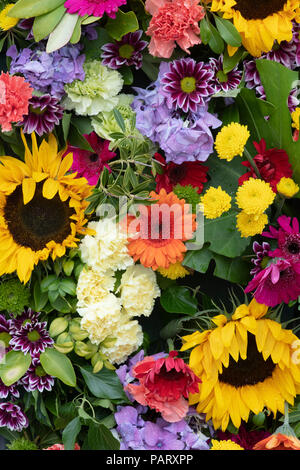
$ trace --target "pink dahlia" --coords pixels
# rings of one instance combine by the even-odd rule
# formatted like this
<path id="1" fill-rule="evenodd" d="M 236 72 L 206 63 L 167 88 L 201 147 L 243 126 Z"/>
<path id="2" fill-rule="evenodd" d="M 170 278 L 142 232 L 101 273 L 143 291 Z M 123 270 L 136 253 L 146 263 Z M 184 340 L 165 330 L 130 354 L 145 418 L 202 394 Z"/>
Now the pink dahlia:
<path id="1" fill-rule="evenodd" d="M 245 290 L 246 293 L 254 291 L 254 296 L 257 302 L 264 304 L 270 307 L 275 307 L 283 302 L 287 304 L 291 301 L 296 300 L 300 295 L 300 262 L 296 263 L 293 263 L 283 259 L 276 259 L 267 267 L 258 273 L 249 283 Z"/>
<path id="2" fill-rule="evenodd" d="M 149 26 L 146 32 L 151 38 L 149 49 L 151 55 L 158 57 L 167 58 L 171 57 L 176 44 L 187 53 L 190 53 L 189 48 L 197 44 L 201 44 L 200 35 L 199 21 L 204 17 L 205 13 L 203 7 L 199 5 L 199 0 L 146 0 L 145 8 L 152 16 Z"/>
<path id="3" fill-rule="evenodd" d="M 69 146 L 65 154 L 66 155 L 71 152 L 73 153 L 73 158 L 72 171 L 77 173 L 78 177 L 85 177 L 90 185 L 93 186 L 97 184 L 99 177 L 105 166 L 110 172 L 110 169 L 107 162 L 117 155 L 109 150 L 109 141 L 101 139 L 94 131 L 90 135 L 83 135 L 89 143 L 94 152 L 83 150 L 73 146 Z"/>
<path id="4" fill-rule="evenodd" d="M 270 225 L 270 232 L 263 232 L 263 236 L 270 238 L 277 239 L 278 243 L 278 248 L 270 253 L 270 256 L 275 257 L 281 257 L 293 262 L 300 262 L 300 242 L 299 223 L 297 219 L 282 215 L 276 220 L 279 226 L 278 230 Z"/>
<path id="5" fill-rule="evenodd" d="M 76 13 L 81 16 L 87 15 L 97 17 L 102 17 L 106 13 L 110 18 L 115 18 L 119 6 L 126 4 L 126 0 L 67 0 L 64 4 L 65 8 L 67 9 L 68 13 L 72 14 Z"/>
<path id="6" fill-rule="evenodd" d="M 140 382 L 137 384 L 128 384 L 125 388 L 133 397 L 136 401 L 142 405 L 147 406 L 161 413 L 162 417 L 169 422 L 177 422 L 184 418 L 188 412 L 189 408 L 188 398 L 190 393 L 197 393 L 199 390 L 199 384 L 201 381 L 185 363 L 182 359 L 176 357 L 178 352 L 171 351 L 167 357 L 156 359 L 150 356 L 145 358 L 134 366 L 132 370 L 132 375 Z"/>
<path id="7" fill-rule="evenodd" d="M 31 99 L 33 90 L 23 77 L 10 75 L 7 73 L 2 73 L 0 76 L 0 123 L 3 132 L 7 132 L 12 130 L 12 124 L 22 120 L 24 115 L 28 114 L 29 100 Z"/>

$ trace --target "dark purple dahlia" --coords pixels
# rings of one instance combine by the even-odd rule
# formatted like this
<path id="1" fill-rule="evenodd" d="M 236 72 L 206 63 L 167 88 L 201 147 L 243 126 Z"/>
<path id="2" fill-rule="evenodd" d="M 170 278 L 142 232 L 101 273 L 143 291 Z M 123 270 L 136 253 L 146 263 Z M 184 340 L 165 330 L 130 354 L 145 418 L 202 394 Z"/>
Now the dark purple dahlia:
<path id="1" fill-rule="evenodd" d="M 133 66 L 137 69 L 141 68 L 142 64 L 142 55 L 141 51 L 145 49 L 148 44 L 148 42 L 141 40 L 141 38 L 143 31 L 139 29 L 138 31 L 124 35 L 121 40 L 114 43 L 108 43 L 102 46 L 102 64 L 111 68 L 112 69 L 118 69 L 123 66 Z"/>
<path id="2" fill-rule="evenodd" d="M 1 379 L 0 380 L 0 399 L 5 399 L 10 395 L 15 398 L 19 398 L 20 394 L 18 388 L 17 390 L 16 384 L 10 385 L 12 386 L 7 386 L 3 383 Z"/>
<path id="3" fill-rule="evenodd" d="M 199 107 L 204 105 L 215 91 L 212 82 L 214 74 L 209 65 L 202 62 L 197 62 L 190 58 L 185 58 L 183 59 L 175 60 L 169 64 L 169 71 L 163 75 L 161 81 L 163 94 L 166 96 L 168 104 L 172 106 L 175 109 L 181 109 L 185 112 L 196 112 Z"/>
<path id="4" fill-rule="evenodd" d="M 23 127 L 24 133 L 31 134 L 34 132 L 41 136 L 44 134 L 47 134 L 53 131 L 55 125 L 58 125 L 63 116 L 63 108 L 59 105 L 59 101 L 53 97 L 48 94 L 45 94 L 41 96 L 33 96 L 29 101 L 29 105 L 28 114 L 24 116 L 23 121 L 18 124 Z"/>
<path id="5" fill-rule="evenodd" d="M 266 267 L 267 261 L 270 259 L 269 254 L 271 248 L 269 244 L 270 243 L 264 242 L 260 245 L 256 240 L 253 244 L 253 250 L 256 256 L 256 257 L 251 259 L 251 261 L 254 265 L 254 267 L 250 272 L 251 275 L 256 275 Z"/>
<path id="6" fill-rule="evenodd" d="M 241 81 L 242 76 L 242 72 L 236 67 L 228 73 L 224 73 L 223 68 L 223 57 L 221 56 L 217 59 L 212 57 L 209 62 L 211 68 L 213 72 L 213 76 L 212 83 L 215 89 L 215 93 L 222 92 L 227 92 L 238 87 Z"/>
<path id="7" fill-rule="evenodd" d="M 2 362 L 3 358 L 5 355 L 11 348 L 9 344 L 10 341 L 12 336 L 11 335 L 12 322 L 11 320 L 7 320 L 4 315 L 0 315 L 0 363 Z"/>
<path id="8" fill-rule="evenodd" d="M 47 322 L 38 322 L 33 324 L 27 323 L 23 326 L 17 331 L 15 331 L 10 342 L 12 349 L 16 351 L 21 351 L 25 354 L 29 352 L 31 356 L 35 356 L 40 353 L 44 352 L 46 348 L 53 346 L 54 342 L 46 329 Z"/>
<path id="9" fill-rule="evenodd" d="M 46 373 L 41 365 L 40 361 L 38 357 L 33 357 L 31 365 L 25 374 L 20 381 L 20 383 L 28 393 L 37 390 L 42 393 L 44 390 L 51 391 L 54 384 L 54 378 Z"/>
<path id="10" fill-rule="evenodd" d="M 0 427 L 6 427 L 10 430 L 19 432 L 23 430 L 22 429 L 27 427 L 29 423 L 28 419 L 19 406 L 15 404 L 8 402 L 4 402 L 0 404 Z"/>

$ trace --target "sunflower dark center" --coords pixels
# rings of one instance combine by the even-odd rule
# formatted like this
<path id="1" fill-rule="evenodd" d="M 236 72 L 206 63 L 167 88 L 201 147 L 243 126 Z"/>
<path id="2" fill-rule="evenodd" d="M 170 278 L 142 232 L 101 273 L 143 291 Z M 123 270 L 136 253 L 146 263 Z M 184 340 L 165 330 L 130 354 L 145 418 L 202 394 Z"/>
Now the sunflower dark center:
<path id="1" fill-rule="evenodd" d="M 287 0 L 236 0 L 236 5 L 232 8 L 240 12 L 243 17 L 247 20 L 255 20 L 259 19 L 263 20 L 269 16 L 282 10 L 284 6 L 287 2 Z"/>
<path id="2" fill-rule="evenodd" d="M 249 333 L 248 334 L 248 339 L 247 358 L 243 359 L 239 358 L 237 362 L 230 356 L 229 364 L 227 368 L 223 368 L 223 372 L 219 376 L 219 381 L 233 386 L 234 387 L 240 387 L 248 385 L 254 385 L 258 383 L 263 382 L 269 377 L 271 377 L 276 366 L 270 357 L 265 360 L 262 355 L 257 349 L 255 336 Z"/>
<path id="3" fill-rule="evenodd" d="M 58 244 L 63 242 L 71 232 L 70 216 L 75 213 L 73 209 L 69 207 L 68 201 L 62 201 L 58 195 L 49 200 L 43 197 L 42 192 L 43 183 L 38 183 L 36 189 L 35 194 L 32 200 L 24 206 L 21 186 L 18 186 L 7 198 L 4 210 L 4 217 L 11 235 L 16 243 L 22 246 L 31 248 L 34 252 L 46 248 L 46 244 L 52 240 Z"/>

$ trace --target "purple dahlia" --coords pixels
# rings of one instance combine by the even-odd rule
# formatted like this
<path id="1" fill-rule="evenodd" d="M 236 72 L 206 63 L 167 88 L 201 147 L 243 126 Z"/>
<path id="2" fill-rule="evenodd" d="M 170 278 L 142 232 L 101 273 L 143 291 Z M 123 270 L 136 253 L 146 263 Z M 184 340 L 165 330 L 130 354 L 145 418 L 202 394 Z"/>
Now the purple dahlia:
<path id="1" fill-rule="evenodd" d="M 210 96 L 214 94 L 214 88 L 212 85 L 212 80 L 214 75 L 208 64 L 204 64 L 204 62 L 197 62 L 190 58 L 185 58 L 183 59 L 175 60 L 169 64 L 169 71 L 163 75 L 160 82 L 162 86 L 162 93 L 166 96 L 168 104 L 174 109 L 182 109 L 185 113 L 190 112 L 197 112 L 199 106 L 203 106 L 208 100 Z"/>
<path id="2" fill-rule="evenodd" d="M 35 312 L 30 309 L 25 310 L 22 314 L 15 317 L 11 314 L 10 327 L 10 333 L 13 334 L 20 330 L 23 326 L 29 323 L 33 325 L 39 322 L 39 318 L 40 314 L 39 312 Z"/>
<path id="3" fill-rule="evenodd" d="M 19 432 L 23 430 L 22 429 L 27 427 L 29 423 L 28 419 L 19 406 L 15 404 L 8 402 L 4 402 L 0 404 L 0 427 L 6 427 L 10 430 Z"/>
<path id="4" fill-rule="evenodd" d="M 46 322 L 38 322 L 34 324 L 27 323 L 21 327 L 18 331 L 15 331 L 10 342 L 12 349 L 16 351 L 22 351 L 25 355 L 29 352 L 31 356 L 34 356 L 45 351 L 46 348 L 53 346 L 54 342 L 46 329 Z"/>
<path id="5" fill-rule="evenodd" d="M 102 46 L 102 64 L 111 68 L 112 69 L 118 69 L 123 66 L 133 66 L 137 69 L 141 68 L 142 64 L 142 55 L 141 51 L 146 48 L 148 42 L 141 40 L 141 38 L 143 31 L 139 30 L 132 33 L 129 33 L 123 36 L 121 40 L 114 43 L 108 43 Z"/>
<path id="6" fill-rule="evenodd" d="M 34 132 L 41 136 L 45 134 L 51 133 L 56 125 L 58 125 L 63 116 L 63 108 L 59 105 L 59 101 L 55 98 L 48 94 L 45 94 L 41 96 L 33 96 L 29 101 L 29 107 L 28 114 L 24 116 L 23 121 L 18 124 L 23 127 L 24 133 L 31 134 Z"/>
<path id="7" fill-rule="evenodd" d="M 32 362 L 29 368 L 25 374 L 20 381 L 20 384 L 24 387 L 27 392 L 31 392 L 37 390 L 40 392 L 46 391 L 51 391 L 54 385 L 54 378 L 46 373 L 41 365 L 40 361 L 38 357 L 33 357 Z"/>

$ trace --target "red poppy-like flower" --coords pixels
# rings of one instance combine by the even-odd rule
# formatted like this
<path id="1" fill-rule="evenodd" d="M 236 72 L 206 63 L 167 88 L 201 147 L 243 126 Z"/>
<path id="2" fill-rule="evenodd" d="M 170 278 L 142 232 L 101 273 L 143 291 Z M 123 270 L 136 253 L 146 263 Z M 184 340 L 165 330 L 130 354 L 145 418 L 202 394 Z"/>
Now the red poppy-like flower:
<path id="1" fill-rule="evenodd" d="M 253 450 L 300 450 L 300 440 L 293 436 L 289 436 L 279 433 L 274 434 L 259 442 L 253 447 Z"/>
<path id="2" fill-rule="evenodd" d="M 156 175 L 155 181 L 157 182 L 156 191 L 158 194 L 163 187 L 167 192 L 171 192 L 177 184 L 184 186 L 190 185 L 194 187 L 198 187 L 198 193 L 201 194 L 203 190 L 203 185 L 207 180 L 207 173 L 209 168 L 196 161 L 194 162 L 183 162 L 182 164 L 178 164 L 171 162 L 167 164 L 164 157 L 157 152 L 154 156 L 155 160 L 161 163 L 162 173 Z"/>
<path id="3" fill-rule="evenodd" d="M 253 159 L 258 169 L 262 179 L 270 184 L 274 192 L 277 193 L 277 185 L 282 177 L 291 178 L 293 173 L 291 164 L 289 162 L 288 154 L 282 149 L 273 148 L 267 150 L 265 140 L 261 139 L 260 143 L 254 142 L 253 143 L 258 153 Z M 239 178 L 239 185 L 241 185 L 251 177 L 258 178 L 254 170 L 248 160 L 241 163 L 250 170 Z"/>
<path id="4" fill-rule="evenodd" d="M 190 393 L 194 394 L 199 392 L 199 384 L 201 381 L 181 358 L 176 357 L 178 352 L 172 350 L 167 357 L 161 358 L 156 360 L 150 356 L 145 358 L 134 366 L 133 371 L 133 376 L 140 382 L 137 384 L 130 384 L 126 386 L 126 389 L 138 403 L 156 410 L 161 413 L 162 417 L 169 422 L 175 422 L 179 421 L 185 417 L 189 408 L 188 398 Z"/>

